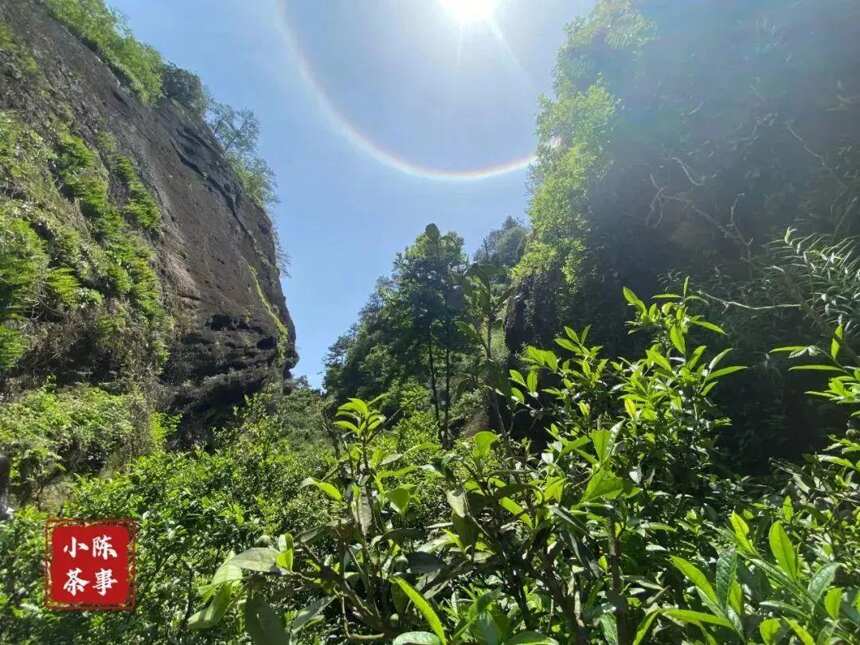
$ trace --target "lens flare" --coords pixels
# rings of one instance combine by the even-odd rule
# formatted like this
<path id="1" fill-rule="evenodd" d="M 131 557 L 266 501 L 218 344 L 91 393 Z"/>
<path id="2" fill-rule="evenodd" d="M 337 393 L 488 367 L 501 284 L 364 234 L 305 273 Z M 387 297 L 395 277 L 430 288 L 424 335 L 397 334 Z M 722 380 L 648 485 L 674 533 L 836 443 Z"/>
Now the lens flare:
<path id="1" fill-rule="evenodd" d="M 492 0 L 440 0 L 441 5 L 462 25 L 473 23 L 486 22 L 491 20 L 496 8 L 496 1 Z"/>
<path id="2" fill-rule="evenodd" d="M 457 169 L 433 167 L 414 162 L 376 142 L 350 121 L 348 117 L 338 108 L 329 96 L 325 88 L 315 75 L 313 68 L 301 48 L 298 40 L 290 26 L 285 2 L 278 3 L 281 13 L 281 19 L 278 23 L 279 32 L 296 68 L 320 111 L 334 131 L 357 149 L 382 165 L 409 176 L 426 180 L 456 182 L 471 182 L 495 178 L 527 170 L 536 158 L 533 153 L 499 163 L 468 169 Z"/>

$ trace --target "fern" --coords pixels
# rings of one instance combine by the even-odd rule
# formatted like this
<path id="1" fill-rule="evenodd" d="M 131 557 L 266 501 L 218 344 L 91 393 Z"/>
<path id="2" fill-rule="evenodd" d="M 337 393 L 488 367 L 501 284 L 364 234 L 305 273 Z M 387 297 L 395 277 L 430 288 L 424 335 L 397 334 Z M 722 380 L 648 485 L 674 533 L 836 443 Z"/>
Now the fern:
<path id="1" fill-rule="evenodd" d="M 153 197 L 143 184 L 140 179 L 131 160 L 127 157 L 119 156 L 116 160 L 116 168 L 118 173 L 123 180 L 130 194 L 128 202 L 125 206 L 124 211 L 128 216 L 132 217 L 139 226 L 147 230 L 154 230 L 160 222 L 161 216 L 158 205 Z"/>
<path id="2" fill-rule="evenodd" d="M 842 324 L 846 334 L 853 330 L 860 318 L 860 257 L 857 253 L 857 240 L 849 238 L 836 241 L 824 235 L 814 235 L 800 236 L 795 229 L 789 228 L 783 239 L 772 244 L 771 248 L 775 261 L 768 269 L 769 274 L 782 278 L 781 282 L 801 304 L 806 314 L 827 328 L 832 328 Z"/>
<path id="3" fill-rule="evenodd" d="M 28 349 L 28 343 L 26 337 L 19 331 L 0 325 L 0 373 L 4 372 L 12 368 Z"/>
<path id="4" fill-rule="evenodd" d="M 72 269 L 68 267 L 61 267 L 49 270 L 46 280 L 46 284 L 50 293 L 60 302 L 65 306 L 70 307 L 79 303 L 81 286 Z"/>

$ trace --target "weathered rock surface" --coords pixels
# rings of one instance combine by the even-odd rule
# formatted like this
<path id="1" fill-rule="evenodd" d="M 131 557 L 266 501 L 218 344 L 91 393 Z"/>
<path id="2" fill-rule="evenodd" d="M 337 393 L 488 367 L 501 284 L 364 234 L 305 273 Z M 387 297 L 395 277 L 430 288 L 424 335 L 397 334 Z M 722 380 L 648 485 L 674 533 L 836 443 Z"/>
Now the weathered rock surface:
<path id="1" fill-rule="evenodd" d="M 46 82 L 34 84 L 24 75 L 13 73 L 0 74 L 0 110 L 13 111 L 40 133 L 51 127 L 51 119 L 60 116 L 91 146 L 105 132 L 115 137 L 119 151 L 133 160 L 143 181 L 160 206 L 163 221 L 160 233 L 154 241 L 166 305 L 175 322 L 170 357 L 159 378 L 167 407 L 185 415 L 183 424 L 199 428 L 269 382 L 282 382 L 296 361 L 295 333 L 280 285 L 272 225 L 264 210 L 248 199 L 203 120 L 169 99 L 151 107 L 143 104 L 97 55 L 33 0 L 2 0 L 0 18 L 14 29 L 15 37 L 30 48 Z"/>

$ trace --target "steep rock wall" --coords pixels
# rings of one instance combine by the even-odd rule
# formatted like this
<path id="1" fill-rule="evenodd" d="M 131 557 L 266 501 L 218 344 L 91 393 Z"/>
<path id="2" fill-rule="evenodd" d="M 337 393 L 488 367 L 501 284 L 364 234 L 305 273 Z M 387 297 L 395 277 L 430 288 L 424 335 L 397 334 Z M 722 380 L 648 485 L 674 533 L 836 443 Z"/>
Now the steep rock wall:
<path id="1" fill-rule="evenodd" d="M 0 112 L 13 116 L 49 141 L 55 139 L 58 122 L 104 157 L 104 141 L 109 138 L 118 153 L 131 160 L 144 186 L 154 198 L 161 212 L 161 228 L 145 238 L 154 250 L 152 261 L 160 279 L 161 301 L 173 322 L 167 340 L 167 358 L 154 378 L 162 404 L 183 415 L 183 424 L 191 428 L 203 427 L 268 382 L 282 382 L 296 361 L 295 332 L 280 285 L 272 225 L 264 210 L 248 199 L 205 123 L 174 101 L 164 100 L 153 106 L 144 105 L 102 60 L 64 26 L 51 18 L 40 3 L 30 0 L 5 0 L 0 6 L 0 21 L 5 24 L 19 50 L 17 57 L 0 48 Z M 83 378 L 101 384 L 119 375 L 101 373 L 84 354 L 58 361 L 60 382 Z M 125 190 L 113 172 L 109 178 L 111 196 L 121 195 Z M 29 365 L 6 377 L 26 378 Z"/>

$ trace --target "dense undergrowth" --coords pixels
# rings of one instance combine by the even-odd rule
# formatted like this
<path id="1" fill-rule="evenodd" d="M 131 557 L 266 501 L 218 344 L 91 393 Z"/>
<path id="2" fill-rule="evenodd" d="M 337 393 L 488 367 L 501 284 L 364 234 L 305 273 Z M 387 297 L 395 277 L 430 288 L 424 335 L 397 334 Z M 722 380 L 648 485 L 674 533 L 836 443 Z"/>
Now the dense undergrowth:
<path id="1" fill-rule="evenodd" d="M 514 440 L 508 423 L 441 447 L 428 400 L 411 392 L 390 421 L 378 412 L 377 403 L 351 400 L 329 421 L 318 394 L 301 387 L 285 398 L 272 393 L 257 396 L 217 438 L 214 451 L 182 454 L 157 450 L 110 477 L 81 478 L 59 512 L 76 517 L 131 516 L 139 521 L 138 609 L 132 614 L 71 614 L 41 609 L 42 512 L 26 507 L 0 530 L 4 588 L 0 622 L 13 642 L 46 642 L 76 634 L 88 639 L 233 640 L 318 642 L 356 637 L 404 643 L 467 642 L 789 642 L 849 642 L 860 633 L 858 442 L 851 429 L 803 464 L 778 463 L 766 478 L 734 475 L 731 456 L 717 446 L 731 422 L 711 400 L 716 388 L 743 368 L 729 363 L 730 353 L 706 347 L 722 330 L 694 312 L 700 300 L 689 293 L 662 296 L 649 306 L 627 291 L 634 332 L 650 337 L 645 352 L 634 360 L 608 358 L 588 342 L 588 331 L 565 330 L 554 350 L 528 349 L 503 387 L 485 386 L 517 418 L 541 419 L 549 430 L 544 442 Z M 826 348 L 787 347 L 802 367 L 822 374 L 819 395 L 859 413 L 860 369 L 847 365 L 840 326 Z M 49 391 L 18 404 L 34 419 L 56 414 Z M 98 424 L 98 398 L 86 414 Z"/>
<path id="2" fill-rule="evenodd" d="M 226 426 L 210 429 L 206 447 L 176 452 L 177 419 L 155 410 L 149 385 L 163 362 L 169 325 L 149 243 L 159 234 L 160 212 L 134 164 L 107 136 L 91 147 L 61 120 L 51 136 L 37 134 L 12 113 L 0 116 L 0 375 L 17 384 L 0 404 L 0 445 L 12 458 L 13 519 L 0 524 L 0 642 L 505 643 L 851 643 L 860 640 L 860 346 L 860 258 L 857 254 L 857 77 L 848 64 L 858 44 L 846 34 L 857 7 L 847 2 L 676 3 L 606 0 L 571 26 L 556 69 L 555 97 L 542 100 L 528 227 L 510 218 L 469 258 L 460 235 L 428 225 L 380 281 L 354 327 L 332 346 L 322 394 L 303 385 L 250 397 Z M 129 517 L 139 522 L 135 613 L 51 612 L 42 607 L 43 522 L 49 514 L 84 518 Z M 204 101 L 199 79 L 165 64 L 97 0 L 50 0 L 48 5 L 148 102 L 171 96 L 207 118 L 226 151 L 248 159 L 258 131 L 254 116 Z M 0 29 L 0 48 L 35 73 L 13 35 Z M 100 357 L 95 371 L 81 375 L 73 357 L 83 351 Z M 730 40 L 733 66 L 710 60 Z M 23 360 L 31 370 L 31 382 L 15 372 Z"/>

